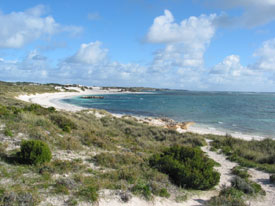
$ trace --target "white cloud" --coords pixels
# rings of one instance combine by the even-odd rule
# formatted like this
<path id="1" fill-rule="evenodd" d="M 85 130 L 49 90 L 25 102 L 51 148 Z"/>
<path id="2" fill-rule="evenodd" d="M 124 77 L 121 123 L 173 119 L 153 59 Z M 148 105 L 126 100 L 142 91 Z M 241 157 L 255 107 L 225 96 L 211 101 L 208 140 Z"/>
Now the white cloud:
<path id="1" fill-rule="evenodd" d="M 203 15 L 196 17 L 193 16 L 178 23 L 174 23 L 174 18 L 171 12 L 167 10 L 165 10 L 163 15 L 155 18 L 153 24 L 149 30 L 146 38 L 148 42 L 153 43 L 162 43 L 166 45 L 165 49 L 160 50 L 155 53 L 153 62 L 151 67 L 153 71 L 164 71 L 181 68 L 181 70 L 187 67 L 188 69 L 193 68 L 197 69 L 202 68 L 204 63 L 203 58 L 206 48 L 210 42 L 215 33 L 215 27 L 213 24 L 213 22 L 216 17 L 214 14 L 209 16 Z"/>
<path id="2" fill-rule="evenodd" d="M 213 19 L 217 16 L 213 14 L 209 16 L 203 15 L 196 17 L 192 16 L 187 19 L 183 20 L 180 24 L 174 22 L 174 18 L 172 14 L 169 10 L 165 10 L 164 15 L 155 18 L 152 26 L 151 26 L 147 35 L 147 41 L 151 43 L 180 43 L 189 44 L 193 42 L 196 42 L 191 44 L 196 46 L 201 47 L 201 43 L 203 44 L 208 43 L 215 33 L 215 29 L 212 23 Z M 198 45 L 194 44 L 198 42 Z"/>
<path id="3" fill-rule="evenodd" d="M 275 20 L 275 1 L 273 0 L 229 0 L 231 1 L 225 0 L 216 0 L 212 1 L 208 0 L 208 4 L 212 5 L 217 6 L 224 9 L 240 9 L 240 8 L 244 10 L 242 14 L 239 16 L 231 17 L 227 15 L 222 16 L 218 19 L 217 23 L 222 26 L 237 26 L 235 25 L 241 26 L 254 27 L 256 26 L 265 24 Z"/>
<path id="4" fill-rule="evenodd" d="M 38 82 L 36 81 L 42 82 L 46 80 L 48 76 L 48 72 L 50 71 L 50 68 L 46 57 L 40 54 L 35 50 L 33 50 L 22 60 L 4 60 L 0 61 L 0 79 L 8 81 L 33 81 Z"/>
<path id="5" fill-rule="evenodd" d="M 216 65 L 210 70 L 209 74 L 205 75 L 202 80 L 209 89 L 214 90 L 229 90 L 234 91 L 232 90 L 243 91 L 271 91 L 274 86 L 274 80 L 272 80 L 272 73 L 267 72 L 263 70 L 256 70 L 249 66 L 243 66 L 240 62 L 240 56 L 235 55 L 228 56 L 221 62 Z"/>
<path id="6" fill-rule="evenodd" d="M 81 27 L 69 26 L 63 26 L 57 23 L 52 16 L 43 16 L 45 12 L 45 8 L 42 4 L 33 8 L 27 10 L 23 12 L 14 12 L 7 14 L 0 13 L 0 28 L 1 26 L 0 35 L 0 48 L 19 48 L 23 46 L 28 43 L 37 39 L 43 35 L 52 35 L 58 32 L 67 31 L 74 33 L 77 33 L 81 31 Z"/>
<path id="7" fill-rule="evenodd" d="M 258 49 L 254 54 L 255 57 L 259 59 L 258 60 L 255 64 L 251 66 L 253 69 L 257 69 L 269 71 L 275 71 L 275 38 L 264 42 L 261 48 Z"/>
<path id="8" fill-rule="evenodd" d="M 106 60 L 107 58 L 108 49 L 101 48 L 102 43 L 98 41 L 94 42 L 92 42 L 88 44 L 82 44 L 80 48 L 75 55 L 74 55 L 68 59 L 69 62 L 78 63 L 88 64 L 92 64 L 101 63 L 101 62 Z"/>
<path id="9" fill-rule="evenodd" d="M 89 84 L 108 85 L 129 85 L 127 86 L 138 84 L 143 81 L 144 77 L 143 75 L 146 73 L 146 68 L 139 65 L 131 63 L 127 64 L 123 64 L 118 62 L 112 62 L 108 57 L 108 49 L 102 47 L 102 43 L 98 41 L 94 42 L 91 42 L 87 44 L 82 44 L 77 52 L 72 56 L 60 62 L 56 71 L 56 75 L 60 77 L 63 81 L 70 81 L 72 80 L 80 82 L 85 82 Z"/>
<path id="10" fill-rule="evenodd" d="M 231 55 L 229 56 L 228 56 L 220 63 L 214 66 L 212 70 L 211 69 L 211 74 L 217 74 L 225 76 L 237 77 L 241 75 L 245 68 L 240 64 L 240 57 L 236 55 Z"/>

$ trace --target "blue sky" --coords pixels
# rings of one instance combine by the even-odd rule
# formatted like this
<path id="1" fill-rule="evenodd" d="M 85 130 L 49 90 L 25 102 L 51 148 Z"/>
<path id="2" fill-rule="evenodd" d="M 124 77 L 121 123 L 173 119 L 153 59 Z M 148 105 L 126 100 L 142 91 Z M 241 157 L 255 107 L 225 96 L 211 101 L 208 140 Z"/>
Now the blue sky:
<path id="1" fill-rule="evenodd" d="M 114 1 L 100 0 L 68 0 L 28 1 L 2 0 L 0 6 L 0 81 L 22 81 L 72 83 L 77 83 L 86 85 L 113 86 L 142 86 L 198 90 L 260 91 L 275 91 L 275 0 L 195 0 L 191 1 L 179 0 L 118 0 Z"/>

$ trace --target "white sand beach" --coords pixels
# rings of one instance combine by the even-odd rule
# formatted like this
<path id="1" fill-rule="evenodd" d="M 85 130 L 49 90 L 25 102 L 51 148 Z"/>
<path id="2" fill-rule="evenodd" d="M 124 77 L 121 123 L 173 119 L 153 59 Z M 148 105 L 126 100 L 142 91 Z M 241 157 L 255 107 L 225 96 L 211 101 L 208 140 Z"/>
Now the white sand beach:
<path id="1" fill-rule="evenodd" d="M 28 102 L 38 104 L 45 107 L 54 107 L 58 110 L 73 111 L 71 112 L 79 111 L 85 109 L 85 108 L 78 106 L 77 106 L 60 101 L 62 99 L 71 98 L 76 96 L 87 95 L 98 95 L 105 94 L 124 93 L 122 92 L 118 92 L 120 91 L 115 89 L 109 90 L 104 90 L 99 87 L 90 87 L 90 89 L 85 89 L 85 91 L 84 91 L 77 87 L 69 87 L 66 89 L 76 90 L 76 92 L 66 92 L 62 91 L 53 93 L 49 93 L 35 94 L 30 95 L 26 94 L 17 96 L 17 99 Z"/>

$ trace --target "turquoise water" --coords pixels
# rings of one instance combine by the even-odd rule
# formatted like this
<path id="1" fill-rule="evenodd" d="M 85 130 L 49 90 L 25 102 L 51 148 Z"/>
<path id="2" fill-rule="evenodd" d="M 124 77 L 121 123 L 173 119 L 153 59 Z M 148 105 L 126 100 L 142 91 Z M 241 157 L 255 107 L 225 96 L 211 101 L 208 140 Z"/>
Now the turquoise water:
<path id="1" fill-rule="evenodd" d="M 249 93 L 227 92 L 201 92 L 179 91 L 170 90 L 172 91 L 137 94 L 113 94 L 103 95 L 105 99 L 83 99 L 76 97 L 69 99 L 63 99 L 62 101 L 83 107 L 103 109 L 113 113 L 128 114 L 145 116 L 164 117 L 171 118 L 177 121 L 194 121 L 200 125 L 212 127 L 228 132 L 234 131 L 246 134 L 251 134 L 275 138 L 275 93 Z"/>

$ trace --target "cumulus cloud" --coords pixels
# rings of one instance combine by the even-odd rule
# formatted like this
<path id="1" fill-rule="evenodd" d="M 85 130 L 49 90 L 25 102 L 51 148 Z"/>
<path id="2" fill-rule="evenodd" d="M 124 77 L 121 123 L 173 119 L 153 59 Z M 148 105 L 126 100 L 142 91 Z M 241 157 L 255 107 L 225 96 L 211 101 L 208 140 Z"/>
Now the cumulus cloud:
<path id="1" fill-rule="evenodd" d="M 102 43 L 98 41 L 94 42 L 92 42 L 88 44 L 82 44 L 76 54 L 69 58 L 68 59 L 69 62 L 77 63 L 90 64 L 95 64 L 103 61 L 107 59 L 107 57 L 108 49 L 101 48 Z"/>
<path id="2" fill-rule="evenodd" d="M 208 0 L 206 2 L 212 6 L 217 6 L 224 9 L 244 9 L 243 13 L 239 16 L 232 17 L 227 15 L 222 15 L 221 17 L 217 18 L 217 21 L 218 25 L 223 26 L 242 26 L 253 27 L 265 24 L 275 20 L 275 1 L 273 0 L 229 0 L 231 1 L 225 0 L 216 0 L 212 1 Z"/>
<path id="3" fill-rule="evenodd" d="M 0 61 L 0 79 L 7 81 L 16 81 L 20 80 L 27 81 L 33 81 L 37 82 L 38 81 L 42 82 L 46 80 L 48 76 L 48 72 L 51 70 L 46 57 L 40 54 L 35 50 L 32 50 L 26 57 L 21 60 L 8 60 L 2 59 L 2 61 Z"/>
<path id="4" fill-rule="evenodd" d="M 251 66 L 254 69 L 256 69 L 268 71 L 275 71 L 275 38 L 264 42 L 262 45 L 262 47 L 257 50 L 254 54 L 254 57 L 258 58 L 257 62 Z"/>
<path id="5" fill-rule="evenodd" d="M 43 16 L 46 11 L 44 5 L 40 5 L 33 8 L 31 8 L 23 12 L 13 12 L 6 14 L 0 13 L 0 28 L 1 26 L 0 35 L 0 48 L 19 48 L 32 41 L 37 39 L 43 35 L 52 35 L 58 32 L 68 31 L 73 33 L 73 34 L 77 33 L 81 31 L 81 27 L 69 26 L 63 26 L 56 22 L 52 16 Z"/>
<path id="6" fill-rule="evenodd" d="M 174 18 L 172 14 L 169 10 L 165 10 L 163 15 L 155 18 L 152 26 L 151 26 L 147 35 L 147 41 L 153 43 L 183 43 L 187 44 L 193 41 L 198 42 L 208 43 L 214 34 L 215 30 L 212 24 L 213 19 L 217 16 L 214 14 L 209 16 L 203 15 L 198 17 L 192 16 L 184 20 L 180 24 L 174 22 Z"/>
<path id="7" fill-rule="evenodd" d="M 215 65 L 211 71 L 212 74 L 223 75 L 236 77 L 241 75 L 241 73 L 244 69 L 244 68 L 240 63 L 240 57 L 236 55 L 229 55 L 231 56 L 227 56 L 222 62 Z"/>
<path id="8" fill-rule="evenodd" d="M 111 61 L 108 57 L 108 49 L 102 47 L 102 43 L 98 41 L 94 42 L 91 42 L 87 44 L 82 44 L 76 53 L 70 57 L 59 63 L 56 73 L 62 80 L 70 81 L 73 77 L 75 81 L 83 82 L 87 82 L 100 85 L 128 85 L 128 86 L 141 83 L 145 81 L 143 81 L 146 68 L 138 64 L 131 63 L 127 64 L 123 64 L 115 61 Z"/>
<path id="9" fill-rule="evenodd" d="M 197 17 L 193 16 L 180 22 L 181 23 L 176 23 L 172 14 L 169 10 L 165 10 L 164 15 L 156 17 L 151 27 L 150 28 L 146 37 L 147 42 L 152 43 L 161 43 L 166 45 L 165 49 L 160 50 L 155 53 L 153 62 L 152 66 L 152 70 L 155 71 L 167 70 L 175 68 L 196 67 L 203 67 L 203 56 L 206 48 L 210 42 L 215 33 L 215 26 L 213 25 L 213 21 L 217 16 L 213 14 L 208 16 L 204 15 Z"/>
<path id="10" fill-rule="evenodd" d="M 254 91 L 271 91 L 274 86 L 275 80 L 272 73 L 266 70 L 256 69 L 254 63 L 253 65 L 243 66 L 240 61 L 240 57 L 237 55 L 228 56 L 221 62 L 211 68 L 208 74 L 203 77 L 202 80 L 209 89 L 214 90 L 236 90 L 241 91 L 239 90 Z"/>

